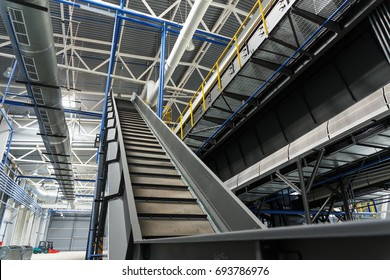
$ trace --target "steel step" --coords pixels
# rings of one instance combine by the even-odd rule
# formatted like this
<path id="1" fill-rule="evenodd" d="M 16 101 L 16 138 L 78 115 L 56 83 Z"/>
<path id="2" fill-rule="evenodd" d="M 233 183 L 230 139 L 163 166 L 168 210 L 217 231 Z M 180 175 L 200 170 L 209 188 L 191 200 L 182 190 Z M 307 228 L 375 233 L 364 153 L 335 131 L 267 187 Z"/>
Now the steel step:
<path id="1" fill-rule="evenodd" d="M 131 174 L 131 182 L 137 185 L 137 184 L 147 186 L 171 186 L 175 187 L 176 186 L 187 187 L 187 185 L 179 178 L 164 178 L 154 177 L 136 176 L 132 176 Z"/>
<path id="2" fill-rule="evenodd" d="M 132 132 L 122 131 L 122 134 L 127 136 L 136 137 L 142 139 L 156 140 L 155 136 L 150 136 L 137 133 Z"/>
<path id="3" fill-rule="evenodd" d="M 195 203 L 187 204 L 189 203 L 165 202 L 150 202 L 136 201 L 136 207 L 138 215 L 152 215 L 164 217 L 161 215 L 168 215 L 168 217 L 181 215 L 186 216 L 193 217 L 198 215 L 201 216 L 205 215 L 200 207 Z"/>
<path id="4" fill-rule="evenodd" d="M 133 119 L 127 119 L 120 116 L 119 115 L 119 120 L 120 118 L 121 125 L 126 124 L 137 125 L 148 128 L 148 127 L 144 121 L 143 120 Z"/>
<path id="5" fill-rule="evenodd" d="M 129 151 L 141 152 L 157 154 L 161 154 L 165 155 L 167 153 L 161 148 L 156 148 L 144 147 L 128 145 L 125 145 L 125 149 Z"/>
<path id="6" fill-rule="evenodd" d="M 142 234 L 144 238 L 150 238 L 169 237 L 194 235 L 215 233 L 210 224 L 207 220 L 144 220 L 139 220 Z"/>
<path id="7" fill-rule="evenodd" d="M 126 155 L 131 157 L 135 157 L 143 159 L 147 159 L 160 160 L 170 161 L 170 160 L 165 154 L 161 155 L 162 154 L 151 154 L 143 152 L 127 151 L 126 150 Z"/>
<path id="8" fill-rule="evenodd" d="M 163 197 L 148 197 L 136 196 L 138 197 L 134 197 L 136 202 L 148 202 L 165 203 L 169 203 L 188 204 L 193 204 L 197 205 L 197 199 L 193 198 L 188 198 L 190 199 L 185 198 L 181 198 Z"/>
<path id="9" fill-rule="evenodd" d="M 141 147 L 146 147 L 157 148 L 161 148 L 161 145 L 157 144 L 147 143 L 141 141 L 137 141 L 127 140 L 128 141 L 124 141 L 124 142 L 125 147 L 127 145 Z"/>
<path id="10" fill-rule="evenodd" d="M 133 187 L 133 192 L 135 197 L 141 197 L 158 198 L 162 199 L 166 198 L 185 199 L 194 199 L 190 192 L 188 190 L 184 190 L 178 189 L 179 190 L 165 189 L 160 189 L 162 188 L 157 189 L 145 188 Z"/>
<path id="11" fill-rule="evenodd" d="M 135 201 L 143 238 L 169 237 L 211 233 L 215 232 L 207 219 L 207 215 L 199 205 L 197 199 L 193 196 L 188 187 L 153 133 L 142 118 L 138 115 L 137 111 L 130 106 L 119 110 L 119 117 L 128 165 L 133 193 Z"/>
<path id="12" fill-rule="evenodd" d="M 167 186 L 161 185 L 151 185 L 135 184 L 133 181 L 132 183 L 132 187 L 135 188 L 151 189 L 158 190 L 188 190 L 188 186 L 173 186 L 165 185 Z"/>
<path id="13" fill-rule="evenodd" d="M 134 157 L 128 156 L 127 159 L 127 161 L 129 165 L 140 166 L 140 167 L 144 166 L 160 168 L 169 169 L 175 169 L 174 165 L 169 161 L 164 161 L 156 159 L 144 158 Z"/>
<path id="14" fill-rule="evenodd" d="M 122 135 L 123 139 L 129 141 L 138 141 L 146 143 L 154 144 L 158 144 L 158 141 L 153 139 L 146 139 L 130 135 Z"/>
<path id="15" fill-rule="evenodd" d="M 119 118 L 121 121 L 121 123 L 126 124 L 126 123 L 142 125 L 142 126 L 146 126 L 147 128 L 147 124 L 141 119 L 128 118 L 119 116 Z"/>
<path id="16" fill-rule="evenodd" d="M 123 127 L 122 125 L 121 130 L 122 128 L 122 133 L 127 132 L 136 133 L 140 135 L 151 136 L 155 137 L 153 133 L 151 132 L 149 131 L 151 130 L 145 131 L 133 128 L 131 128 Z"/>
<path id="17" fill-rule="evenodd" d="M 121 124 L 121 128 L 122 130 L 127 129 L 131 129 L 144 132 L 151 132 L 149 128 L 147 127 L 141 127 L 138 125 L 128 125 L 126 122 L 125 124 Z"/>
<path id="18" fill-rule="evenodd" d="M 132 174 L 149 174 L 167 176 L 176 176 L 180 178 L 181 177 L 179 173 L 178 173 L 176 169 L 156 168 L 151 167 L 147 166 L 148 167 L 142 167 L 130 165 L 129 168 L 129 172 Z"/>
<path id="19" fill-rule="evenodd" d="M 135 120 L 139 121 L 143 123 L 145 123 L 145 122 L 141 117 L 134 115 L 128 115 L 121 113 L 117 114 L 119 115 L 120 119 L 131 120 Z"/>

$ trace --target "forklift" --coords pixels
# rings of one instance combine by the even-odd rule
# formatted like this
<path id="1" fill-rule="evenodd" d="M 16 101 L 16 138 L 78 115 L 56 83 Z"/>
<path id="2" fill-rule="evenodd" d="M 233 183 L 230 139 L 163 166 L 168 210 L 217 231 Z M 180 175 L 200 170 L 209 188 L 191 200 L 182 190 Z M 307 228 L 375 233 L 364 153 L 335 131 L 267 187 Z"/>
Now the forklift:
<path id="1" fill-rule="evenodd" d="M 47 254 L 48 252 L 48 242 L 46 241 L 40 241 L 38 247 L 34 247 L 33 252 L 35 254 L 40 254 L 42 253 Z"/>

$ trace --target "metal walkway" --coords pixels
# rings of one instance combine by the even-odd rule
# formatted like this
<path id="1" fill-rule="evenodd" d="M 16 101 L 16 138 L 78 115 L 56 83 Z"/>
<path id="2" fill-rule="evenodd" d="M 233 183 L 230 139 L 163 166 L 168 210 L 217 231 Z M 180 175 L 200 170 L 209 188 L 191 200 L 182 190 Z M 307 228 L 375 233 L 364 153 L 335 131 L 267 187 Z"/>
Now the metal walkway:
<path id="1" fill-rule="evenodd" d="M 257 4 L 203 82 L 196 93 L 175 123 L 175 132 L 193 151 L 202 156 L 207 153 L 219 142 L 234 130 L 282 89 L 298 76 L 322 54 L 342 37 L 358 22 L 362 19 L 367 12 L 382 1 L 329 0 L 323 1 L 302 0 L 284 1 L 269 1 L 264 9 Z"/>

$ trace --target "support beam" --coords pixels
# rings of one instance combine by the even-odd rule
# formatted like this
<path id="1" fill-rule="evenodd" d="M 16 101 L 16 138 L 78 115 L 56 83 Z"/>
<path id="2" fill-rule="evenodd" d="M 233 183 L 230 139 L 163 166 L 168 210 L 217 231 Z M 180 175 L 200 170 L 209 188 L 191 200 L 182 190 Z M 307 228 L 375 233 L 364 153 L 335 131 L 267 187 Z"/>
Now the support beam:
<path id="1" fill-rule="evenodd" d="M 303 173 L 302 163 L 300 157 L 297 162 L 297 166 L 299 175 L 300 185 L 301 189 L 302 201 L 305 213 L 306 222 L 307 224 L 311 224 L 310 210 L 309 203 L 307 197 Z"/>
<path id="2" fill-rule="evenodd" d="M 293 75 L 294 74 L 292 70 L 286 66 L 282 68 L 280 67 L 283 66 L 272 62 L 271 62 L 253 57 L 249 59 L 251 60 L 249 61 L 260 66 L 264 67 L 273 71 L 278 71 L 282 74 L 289 77 Z"/>
<path id="3" fill-rule="evenodd" d="M 226 120 L 215 117 L 208 116 L 204 115 L 202 118 L 207 121 L 220 125 L 224 124 Z M 226 126 L 234 127 L 234 124 L 232 122 L 228 122 L 230 123 Z"/>
<path id="4" fill-rule="evenodd" d="M 298 46 L 295 46 L 288 43 L 284 41 L 279 39 L 272 36 L 269 36 L 268 38 L 269 40 L 274 42 L 285 47 L 294 51 L 298 49 Z M 308 52 L 304 50 L 300 50 L 299 52 L 304 55 L 310 58 L 313 58 L 314 56 L 313 54 Z"/>
<path id="5" fill-rule="evenodd" d="M 200 136 L 192 134 L 187 134 L 187 137 L 191 139 L 197 140 L 203 142 L 208 140 L 209 139 L 208 137 Z M 216 140 L 214 139 L 210 139 L 209 142 L 214 145 L 216 144 Z"/>
<path id="6" fill-rule="evenodd" d="M 293 183 L 287 178 L 281 174 L 281 173 L 277 171 L 276 173 L 275 171 L 275 175 L 281 180 L 295 191 L 299 193 L 300 194 L 301 194 L 301 190 Z"/>
<path id="7" fill-rule="evenodd" d="M 340 184 L 341 194 L 342 194 L 342 198 L 345 214 L 346 219 L 348 220 L 352 220 L 352 218 L 349 204 L 347 192 L 346 186 L 344 184 Z"/>
<path id="8" fill-rule="evenodd" d="M 333 197 L 333 195 L 330 195 L 323 204 L 315 215 L 311 221 L 311 223 L 315 223 L 318 218 L 326 206 Z"/>
<path id="9" fill-rule="evenodd" d="M 323 17 L 309 12 L 299 8 L 295 7 L 293 7 L 292 10 L 293 13 L 308 20 L 320 25 L 324 25 L 324 24 L 327 20 L 327 19 Z M 329 20 L 325 27 L 326 28 L 336 33 L 340 33 L 341 31 L 341 27 L 335 22 L 333 20 Z"/>
<path id="10" fill-rule="evenodd" d="M 243 95 L 235 93 L 227 92 L 228 91 L 223 91 L 223 96 L 227 97 L 240 101 L 240 102 L 245 101 L 247 100 L 248 96 Z"/>
<path id="11" fill-rule="evenodd" d="M 319 153 L 313 170 L 310 178 L 308 182 L 307 187 L 306 193 L 309 193 L 310 191 L 316 176 L 317 176 L 318 170 L 320 166 L 321 162 L 325 152 L 325 150 L 326 149 L 322 148 Z"/>

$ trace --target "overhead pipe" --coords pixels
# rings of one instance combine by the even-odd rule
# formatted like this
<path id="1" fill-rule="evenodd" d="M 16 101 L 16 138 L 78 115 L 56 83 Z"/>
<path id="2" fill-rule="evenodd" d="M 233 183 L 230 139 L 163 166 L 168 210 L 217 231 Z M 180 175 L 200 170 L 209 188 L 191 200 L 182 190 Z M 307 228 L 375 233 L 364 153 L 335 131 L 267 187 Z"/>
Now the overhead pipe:
<path id="1" fill-rule="evenodd" d="M 59 84 L 58 70 L 54 42 L 49 6 L 49 0 L 21 0 L 16 2 L 6 1 L 0 1 L 0 13 L 11 42 L 19 66 L 25 79 L 27 92 L 31 96 L 45 147 L 47 151 L 49 159 L 58 170 L 59 175 L 73 176 L 73 171 L 62 171 L 71 165 L 70 156 L 70 142 L 68 129 L 62 104 L 62 96 Z M 71 201 L 75 199 L 73 189 L 64 188 L 60 185 L 63 189 L 66 198 Z M 16 33 L 16 23 L 18 28 Z"/>
<path id="2" fill-rule="evenodd" d="M 166 86 L 171 77 L 173 73 L 180 61 L 198 26 L 212 1 L 213 0 L 197 0 L 194 4 L 183 27 L 171 52 L 165 64 L 164 69 L 164 87 Z M 158 93 L 160 81 L 160 78 L 156 83 L 156 84 L 153 90 L 147 97 L 147 103 L 152 107 L 156 106 L 158 97 Z"/>
<path id="3" fill-rule="evenodd" d="M 58 200 L 63 198 L 64 197 L 57 192 L 51 192 L 45 191 L 38 186 L 34 185 L 28 185 L 27 184 L 26 189 L 30 191 L 36 195 L 37 199 L 43 202 L 50 203 L 56 203 Z"/>

